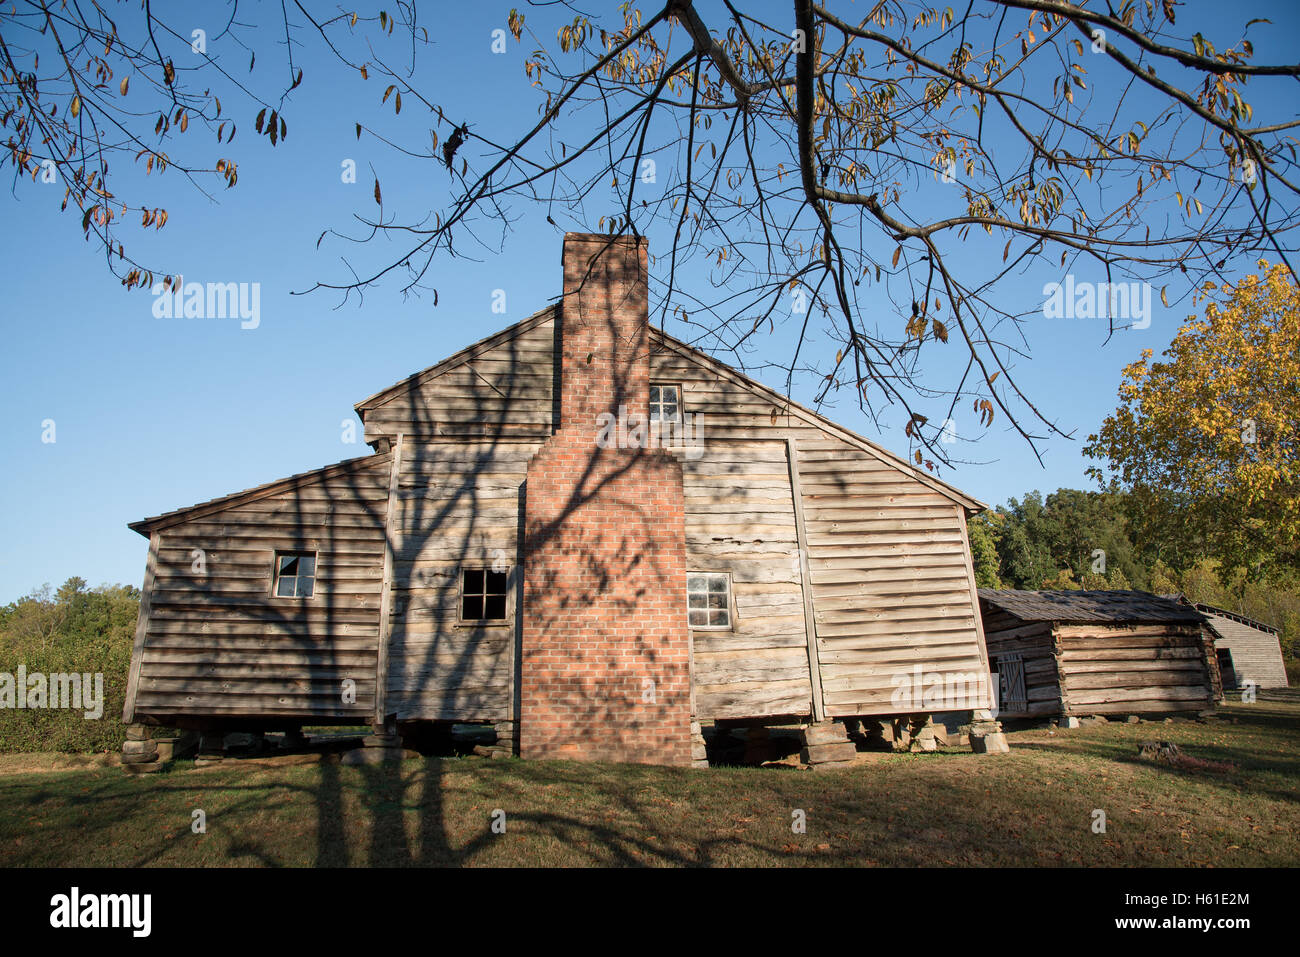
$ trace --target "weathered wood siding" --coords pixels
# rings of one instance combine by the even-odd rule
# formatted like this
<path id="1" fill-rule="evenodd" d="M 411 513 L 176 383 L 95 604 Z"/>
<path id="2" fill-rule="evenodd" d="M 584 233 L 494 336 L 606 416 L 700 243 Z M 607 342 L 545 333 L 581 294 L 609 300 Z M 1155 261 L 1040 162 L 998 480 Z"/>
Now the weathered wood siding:
<path id="1" fill-rule="evenodd" d="M 811 684 L 803 606 L 802 582 L 786 442 L 717 439 L 706 443 L 696 456 L 682 455 L 686 509 L 687 569 L 731 575 L 736 618 L 730 631 L 693 630 L 695 696 L 697 715 L 707 718 L 739 718 L 772 715 L 807 715 L 811 707 Z"/>
<path id="2" fill-rule="evenodd" d="M 545 437 L 551 430 L 558 412 L 554 405 L 554 356 L 556 329 L 553 311 L 548 310 L 525 322 L 522 331 L 510 337 L 495 335 L 447 361 L 443 370 L 435 366 L 358 405 L 365 427 L 365 441 L 398 434 L 429 439 L 441 436 L 484 436 L 501 435 Z"/>
<path id="3" fill-rule="evenodd" d="M 519 530 L 523 487 L 528 462 L 540 444 L 535 441 L 417 441 L 405 436 L 394 512 L 392 618 L 388 656 L 387 711 L 402 720 L 505 720 L 511 713 L 517 625 L 513 602 L 518 592 Z M 510 569 L 511 609 L 503 625 L 467 626 L 459 621 L 460 574 L 466 566 L 493 567 Z"/>
<path id="4" fill-rule="evenodd" d="M 1217 649 L 1227 649 L 1231 652 L 1234 670 L 1239 684 L 1246 679 L 1253 680 L 1260 688 L 1287 687 L 1288 681 L 1278 636 L 1223 616 L 1207 613 L 1216 635 L 1215 644 Z"/>
<path id="5" fill-rule="evenodd" d="M 799 443 L 799 457 L 825 701 L 829 715 L 867 715 L 901 710 L 895 695 L 901 676 L 911 675 L 919 665 L 929 680 L 959 688 L 958 676 L 969 676 L 970 695 L 945 703 L 945 711 L 988 706 L 987 697 L 978 696 L 988 671 L 979 635 L 974 591 L 965 544 L 964 520 L 957 505 L 876 458 L 836 440 Z"/>
<path id="6" fill-rule="evenodd" d="M 378 636 L 390 456 L 384 454 L 251 500 L 218 508 L 196 508 L 188 518 L 155 531 L 158 543 L 134 693 L 135 716 L 205 715 L 370 720 L 375 707 Z M 280 598 L 272 595 L 275 550 L 316 551 L 316 582 L 312 598 Z M 355 681 L 356 703 L 343 703 L 344 679 Z"/>
<path id="7" fill-rule="evenodd" d="M 1064 713 L 1073 715 L 1201 710 L 1211 706 L 1214 698 L 1214 677 L 1207 661 L 1207 645 L 1200 626 L 1177 624 L 1133 625 L 1065 624 L 1055 626 L 1054 635 L 1059 647 Z"/>
<path id="8" fill-rule="evenodd" d="M 806 529 L 820 677 L 826 712 L 830 716 L 885 714 L 921 710 L 919 706 L 901 706 L 895 692 L 917 666 L 951 687 L 989 672 L 977 621 L 973 578 L 966 546 L 962 506 L 886 457 L 867 452 L 808 418 L 792 412 L 778 397 L 762 394 L 659 337 L 652 337 L 651 382 L 681 385 L 685 413 L 696 416 L 697 438 L 706 450 L 745 440 L 775 449 L 787 439 L 795 440 Z M 733 488 L 713 503 L 714 523 L 735 522 L 729 537 L 754 540 L 754 560 L 766 565 L 765 575 L 797 573 L 799 555 L 788 524 L 776 539 L 770 520 L 754 534 L 744 526 L 754 520 L 741 489 Z M 698 694 L 703 681 L 744 683 L 738 674 L 727 676 L 722 658 L 702 669 L 698 650 L 718 648 L 723 639 L 702 639 L 697 631 L 697 709 L 707 718 L 712 699 Z M 794 704 L 793 693 L 807 694 L 794 674 L 794 655 L 787 652 L 778 659 L 792 695 L 781 707 Z M 786 592 L 790 610 L 783 633 L 793 649 L 796 606 Z M 769 538 L 788 543 L 792 556 L 781 570 L 782 557 L 771 552 Z M 953 710 L 987 705 L 983 700 L 951 705 Z M 788 491 L 772 471 L 764 480 Z M 710 565 L 695 570 L 728 570 Z M 764 651 L 776 658 L 776 647 Z"/>
<path id="9" fill-rule="evenodd" d="M 1025 711 L 1011 711 L 1005 701 L 1000 702 L 1000 714 L 1009 717 L 1054 715 L 1062 712 L 1061 691 L 1052 625 L 1048 622 L 1025 622 L 1001 610 L 981 602 L 983 628 L 991 669 L 998 671 L 999 657 L 1019 653 L 1024 664 L 1026 700 Z"/>

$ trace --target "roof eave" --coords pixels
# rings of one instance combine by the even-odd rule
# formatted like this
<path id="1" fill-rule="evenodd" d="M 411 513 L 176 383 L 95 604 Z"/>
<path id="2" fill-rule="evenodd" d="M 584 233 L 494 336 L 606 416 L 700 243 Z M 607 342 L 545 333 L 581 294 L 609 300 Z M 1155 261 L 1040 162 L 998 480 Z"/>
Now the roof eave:
<path id="1" fill-rule="evenodd" d="M 147 538 L 154 532 L 191 520 L 196 517 L 244 504 L 290 489 L 305 487 L 359 468 L 367 468 L 385 461 L 391 453 L 385 452 L 356 457 L 286 477 L 203 502 L 173 510 L 129 523 L 127 527 Z"/>

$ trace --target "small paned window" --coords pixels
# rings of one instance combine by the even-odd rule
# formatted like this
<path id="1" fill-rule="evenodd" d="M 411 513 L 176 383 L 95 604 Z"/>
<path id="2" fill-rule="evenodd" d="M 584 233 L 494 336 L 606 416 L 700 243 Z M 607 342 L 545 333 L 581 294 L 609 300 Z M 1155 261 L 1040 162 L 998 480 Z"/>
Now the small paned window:
<path id="1" fill-rule="evenodd" d="M 681 414 L 680 387 L 676 385 L 655 384 L 650 386 L 649 403 L 649 421 L 676 422 L 681 420 Z"/>
<path id="2" fill-rule="evenodd" d="M 508 572 L 483 569 L 464 569 L 462 578 L 461 617 L 462 621 L 504 621 L 507 615 Z"/>
<path id="3" fill-rule="evenodd" d="M 277 552 L 275 557 L 274 582 L 274 595 L 278 597 L 299 598 L 309 598 L 313 596 L 316 571 L 316 554 L 312 552 Z"/>
<path id="4" fill-rule="evenodd" d="M 695 628 L 730 628 L 732 624 L 730 577 L 724 574 L 689 573 L 687 590 L 689 625 Z"/>

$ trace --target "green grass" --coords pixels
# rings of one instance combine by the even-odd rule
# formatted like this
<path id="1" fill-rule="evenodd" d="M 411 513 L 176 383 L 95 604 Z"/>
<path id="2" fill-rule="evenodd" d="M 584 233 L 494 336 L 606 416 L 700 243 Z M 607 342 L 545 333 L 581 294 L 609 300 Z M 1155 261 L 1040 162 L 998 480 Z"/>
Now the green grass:
<path id="1" fill-rule="evenodd" d="M 1300 865 L 1300 698 L 1231 705 L 1213 720 L 1011 733 L 1012 754 L 871 755 L 844 771 L 720 768 L 703 771 L 636 766 L 429 758 L 374 768 L 322 764 L 264 767 L 235 763 L 200 770 L 185 761 L 160 774 L 129 777 L 118 768 L 84 767 L 36 772 L 0 757 L 0 861 L 8 865 L 170 866 L 513 865 L 538 866 L 631 865 L 777 866 L 1050 865 L 1282 866 Z M 1197 758 L 1234 764 L 1231 770 L 1177 770 L 1136 760 L 1137 742 L 1169 739 Z M 206 811 L 207 833 L 191 833 L 192 810 Z M 1091 831 L 1093 809 L 1107 812 L 1106 834 Z M 806 812 L 807 834 L 792 833 L 792 811 Z M 492 813 L 506 811 L 506 834 L 491 833 Z"/>

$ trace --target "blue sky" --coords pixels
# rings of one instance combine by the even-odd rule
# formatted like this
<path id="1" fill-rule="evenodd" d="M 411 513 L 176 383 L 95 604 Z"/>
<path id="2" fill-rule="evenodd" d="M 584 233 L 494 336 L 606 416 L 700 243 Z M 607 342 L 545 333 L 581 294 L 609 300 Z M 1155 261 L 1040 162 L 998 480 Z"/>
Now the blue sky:
<path id="1" fill-rule="evenodd" d="M 401 122 L 377 105 L 383 87 L 342 72 L 311 46 L 300 56 L 306 79 L 285 108 L 289 137 L 276 149 L 252 133 L 252 108 L 239 107 L 239 185 L 210 201 L 172 174 L 152 183 L 170 214 L 165 230 L 139 234 L 134 251 L 197 281 L 261 283 L 261 323 L 242 330 L 236 320 L 156 319 L 151 295 L 124 291 L 80 233 L 75 214 L 57 212 L 63 188 L 20 182 L 4 197 L 3 262 L 0 446 L 6 451 L 0 491 L 0 604 L 41 585 L 79 575 L 92 583 L 141 581 L 147 542 L 126 527 L 128 522 L 370 451 L 342 440 L 353 403 L 544 306 L 559 293 L 560 241 L 565 228 L 596 228 L 596 222 L 549 225 L 539 208 L 517 201 L 504 250 L 461 245 L 465 258 L 437 261 L 429 279 L 439 296 L 402 297 L 398 282 L 386 283 L 345 305 L 328 290 L 299 296 L 316 282 L 346 276 L 339 254 L 348 252 L 373 265 L 401 249 L 382 237 L 366 248 L 316 240 L 325 227 L 348 229 L 354 212 L 373 213 L 371 166 L 381 180 L 386 208 L 410 216 L 446 205 L 451 180 L 442 166 L 402 159 L 370 137 L 355 138 L 354 121 L 373 118 L 407 134 L 423 122 L 408 99 Z M 1102 322 L 1035 319 L 1027 329 L 1033 356 L 1016 364 L 1022 387 L 1075 441 L 1053 438 L 1040 445 L 1045 464 L 1000 419 L 986 432 L 958 420 L 959 433 L 980 436 L 956 454 L 978 462 L 943 471 L 943 477 L 991 505 L 1034 488 L 1089 487 L 1080 446 L 1114 405 L 1121 369 L 1145 348 L 1163 351 L 1190 309 L 1186 304 L 1163 310 L 1157 298 L 1150 327 L 1106 338 Z M 490 31 L 505 24 L 508 3 L 455 4 L 452 22 L 430 24 L 435 46 L 422 57 L 418 82 L 486 137 L 502 142 L 536 119 L 537 98 L 522 77 L 528 42 L 494 56 Z M 1272 17 L 1276 29 L 1253 33 L 1259 60 L 1294 60 L 1297 13 L 1287 4 L 1262 4 L 1248 15 Z M 846 400 L 825 409 L 833 418 L 903 455 L 902 418 L 888 417 L 879 429 Z M 1247 15 L 1215 5 L 1197 10 L 1209 35 L 1235 41 Z M 788 355 L 789 329 L 758 339 L 746 362 L 780 361 Z M 1041 299 L 1041 280 L 1025 279 L 1010 295 Z M 932 360 L 938 378 L 960 359 L 955 347 Z M 552 44 L 555 33 L 540 10 L 529 19 Z M 341 163 L 356 160 L 358 183 L 341 183 Z M 274 46 L 259 51 L 258 71 L 274 69 Z M 506 290 L 506 313 L 491 310 L 495 289 Z M 227 60 L 246 69 L 248 53 L 231 48 Z M 42 442 L 43 421 L 55 421 L 56 442 Z M 793 397 L 808 402 L 812 384 L 801 382 Z M 195 26 L 204 26 L 205 5 L 194 5 Z M 651 253 L 664 246 L 664 236 L 651 231 Z M 779 389 L 781 378 L 757 375 Z"/>

